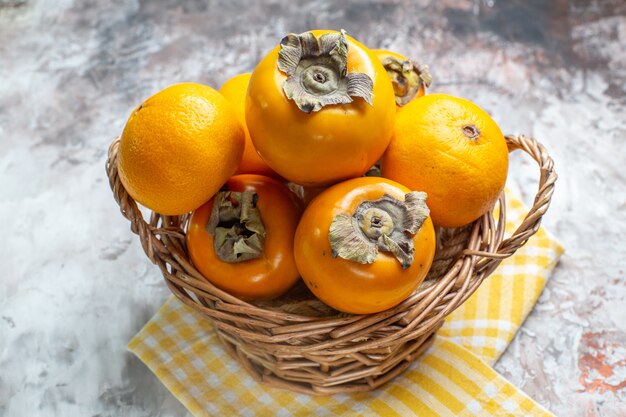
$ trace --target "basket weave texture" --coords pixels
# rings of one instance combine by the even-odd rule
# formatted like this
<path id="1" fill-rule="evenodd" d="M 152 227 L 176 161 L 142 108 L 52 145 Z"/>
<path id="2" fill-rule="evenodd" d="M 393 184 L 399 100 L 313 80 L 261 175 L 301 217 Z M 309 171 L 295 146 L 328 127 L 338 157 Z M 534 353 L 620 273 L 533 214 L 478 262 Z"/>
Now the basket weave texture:
<path id="1" fill-rule="evenodd" d="M 508 239 L 504 239 L 505 212 L 504 194 L 500 195 L 498 219 L 488 213 L 464 228 L 439 230 L 437 253 L 427 279 L 408 299 L 390 310 L 370 315 L 346 315 L 334 311 L 314 298 L 303 285 L 298 285 L 285 296 L 273 302 L 252 304 L 225 293 L 208 282 L 192 265 L 185 246 L 185 230 L 189 215 L 165 216 L 155 213 L 146 221 L 136 203 L 123 187 L 117 169 L 119 138 L 110 145 L 106 167 L 112 191 L 122 213 L 131 223 L 131 230 L 138 235 L 145 252 L 152 262 L 159 267 L 169 288 L 175 296 L 213 323 L 218 335 L 229 351 L 257 380 L 273 386 L 309 394 L 325 395 L 373 390 L 402 372 L 432 344 L 437 330 L 449 314 L 465 301 L 504 259 L 514 254 L 539 228 L 541 219 L 549 207 L 557 176 L 553 168 L 553 161 L 543 146 L 534 139 L 520 135 L 505 137 L 510 151 L 521 149 L 533 158 L 540 167 L 539 187 L 532 206 L 522 223 Z"/>

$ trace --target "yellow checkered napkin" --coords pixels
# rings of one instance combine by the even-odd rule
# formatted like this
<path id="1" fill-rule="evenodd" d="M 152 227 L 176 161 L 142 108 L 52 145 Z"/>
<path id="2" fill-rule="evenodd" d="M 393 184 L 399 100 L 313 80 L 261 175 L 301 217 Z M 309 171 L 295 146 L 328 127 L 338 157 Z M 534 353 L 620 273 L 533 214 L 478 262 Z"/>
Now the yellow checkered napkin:
<path id="1" fill-rule="evenodd" d="M 563 248 L 558 241 L 547 232 L 544 228 L 540 228 L 530 240 L 511 257 L 503 261 L 490 277 L 485 280 L 474 294 L 448 317 L 444 326 L 439 330 L 438 335 L 446 337 L 462 345 L 491 365 L 496 362 L 513 338 L 518 329 L 534 306 L 559 258 L 563 252 Z M 528 210 L 520 200 L 512 197 L 507 191 L 507 220 L 506 229 L 507 235 L 513 232 L 520 224 Z"/>
<path id="2" fill-rule="evenodd" d="M 563 250 L 561 246 L 542 229 L 513 257 L 505 261 L 466 303 L 453 313 L 439 332 L 434 345 L 404 373 L 380 389 L 367 393 L 314 397 L 273 388 L 257 383 L 223 348 L 209 322 L 205 320 L 172 296 L 150 321 L 129 343 L 129 349 L 145 363 L 174 395 L 196 416 L 325 416 L 348 415 L 381 416 L 447 416 L 552 415 L 494 371 L 490 366 L 504 350 L 535 303 L 545 283 Z M 526 210 L 517 199 L 507 203 L 508 228 L 518 226 Z"/>

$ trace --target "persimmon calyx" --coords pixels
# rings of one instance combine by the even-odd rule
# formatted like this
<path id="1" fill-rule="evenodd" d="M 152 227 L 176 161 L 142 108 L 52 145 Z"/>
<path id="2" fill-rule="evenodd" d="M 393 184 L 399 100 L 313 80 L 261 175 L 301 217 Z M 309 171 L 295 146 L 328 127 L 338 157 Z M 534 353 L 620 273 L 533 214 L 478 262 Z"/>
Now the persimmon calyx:
<path id="1" fill-rule="evenodd" d="M 412 100 L 418 93 L 422 85 L 429 87 L 432 81 L 428 66 L 424 64 L 417 64 L 410 60 L 402 60 L 392 56 L 388 56 L 382 62 L 392 83 L 394 90 L 396 102 L 397 106 L 403 106 Z"/>
<path id="2" fill-rule="evenodd" d="M 372 106 L 373 81 L 367 74 L 354 72 L 347 74 L 347 66 L 348 44 L 346 37 L 346 33 L 343 29 L 338 33 L 328 33 L 317 38 L 310 32 L 305 32 L 301 34 L 289 34 L 281 40 L 279 55 L 277 63 L 278 69 L 288 76 L 283 85 L 283 90 L 288 99 L 293 100 L 301 111 L 307 113 L 315 112 L 327 105 L 352 103 L 354 97 L 360 97 Z"/>
<path id="3" fill-rule="evenodd" d="M 352 214 L 341 213 L 335 216 L 332 221 L 329 232 L 330 244 L 333 256 L 365 264 L 374 263 L 379 250 L 390 252 L 400 263 L 403 269 L 409 268 L 413 264 L 414 254 L 413 238 L 429 215 L 429 209 L 425 203 L 427 196 L 425 192 L 414 192 L 406 193 L 404 202 L 396 199 L 387 194 L 375 201 L 368 200 L 361 203 Z"/>
<path id="4" fill-rule="evenodd" d="M 213 244 L 215 252 L 218 258 L 225 262 L 236 263 L 258 258 L 262 256 L 266 232 L 257 206 L 258 194 L 252 191 L 237 192 L 229 191 L 221 191 L 215 196 L 212 210 L 206 228 L 207 232 L 213 236 Z"/>

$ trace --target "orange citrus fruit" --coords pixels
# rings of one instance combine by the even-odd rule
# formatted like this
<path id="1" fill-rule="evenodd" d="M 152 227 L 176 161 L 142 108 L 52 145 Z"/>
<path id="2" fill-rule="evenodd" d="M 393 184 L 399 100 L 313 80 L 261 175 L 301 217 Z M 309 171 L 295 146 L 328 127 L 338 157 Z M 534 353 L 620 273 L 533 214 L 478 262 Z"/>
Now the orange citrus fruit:
<path id="1" fill-rule="evenodd" d="M 250 73 L 237 75 L 225 82 L 219 91 L 232 105 L 244 128 L 245 134 L 245 146 L 242 159 L 236 174 L 256 174 L 276 177 L 277 175 L 261 158 L 258 154 L 253 144 L 247 127 L 245 123 L 245 102 L 247 90 L 251 75 Z"/>
<path id="2" fill-rule="evenodd" d="M 504 187 L 508 169 L 508 154 L 507 145 L 501 130 L 492 118 L 478 106 L 464 99 L 442 94 L 431 94 L 414 100 L 398 110 L 394 136 L 382 160 L 382 175 L 414 190 L 425 191 L 428 195 L 427 201 L 434 224 L 444 227 L 457 227 L 470 223 L 492 208 Z"/>
<path id="3" fill-rule="evenodd" d="M 210 199 L 236 170 L 242 156 L 244 145 L 244 131 L 234 110 L 223 96 L 210 87 L 192 83 L 182 83 L 167 88 L 149 98 L 133 111 L 122 133 L 118 157 L 118 168 L 121 181 L 128 192 L 135 200 L 152 210 L 165 215 L 180 215 L 195 209 Z"/>

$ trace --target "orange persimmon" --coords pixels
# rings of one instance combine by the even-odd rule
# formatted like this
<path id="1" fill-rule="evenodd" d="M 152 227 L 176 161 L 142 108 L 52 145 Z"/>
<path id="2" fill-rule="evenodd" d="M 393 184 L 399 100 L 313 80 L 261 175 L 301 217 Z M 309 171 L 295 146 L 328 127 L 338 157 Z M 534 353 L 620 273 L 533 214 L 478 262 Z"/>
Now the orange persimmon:
<path id="1" fill-rule="evenodd" d="M 255 174 L 276 177 L 277 175 L 260 157 L 257 153 L 251 140 L 245 120 L 245 99 L 251 74 L 247 73 L 234 76 L 225 82 L 219 90 L 219 91 L 232 105 L 236 113 L 240 120 L 245 133 L 245 145 L 242 158 L 236 173 L 234 174 Z"/>
<path id="2" fill-rule="evenodd" d="M 384 67 L 370 50 L 341 31 L 316 30 L 298 35 L 290 34 L 260 62 L 252 74 L 246 100 L 245 117 L 252 141 L 263 160 L 280 175 L 289 181 L 306 186 L 321 186 L 363 175 L 380 157 L 388 145 L 393 131 L 396 109 L 393 89 Z"/>
<path id="3" fill-rule="evenodd" d="M 356 314 L 367 314 L 386 310 L 402 302 L 416 289 L 426 276 L 434 257 L 436 242 L 434 229 L 425 203 L 426 193 L 415 192 L 389 179 L 373 177 L 360 177 L 334 185 L 317 196 L 305 210 L 297 229 L 294 244 L 294 253 L 298 268 L 305 283 L 316 296 L 331 307 L 344 312 Z"/>
<path id="4" fill-rule="evenodd" d="M 300 278 L 293 255 L 293 239 L 302 210 L 302 203 L 285 185 L 274 179 L 258 175 L 239 175 L 230 178 L 225 185 L 226 191 L 222 191 L 192 214 L 186 236 L 188 250 L 192 262 L 208 281 L 227 292 L 244 300 L 266 300 L 281 296 Z"/>
<path id="5" fill-rule="evenodd" d="M 396 99 L 396 104 L 401 107 L 414 99 L 425 95 L 425 88 L 430 86 L 431 82 L 431 77 L 428 66 L 423 64 L 419 64 L 396 52 L 380 49 L 371 50 L 382 63 L 392 83 Z"/>

